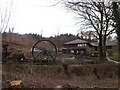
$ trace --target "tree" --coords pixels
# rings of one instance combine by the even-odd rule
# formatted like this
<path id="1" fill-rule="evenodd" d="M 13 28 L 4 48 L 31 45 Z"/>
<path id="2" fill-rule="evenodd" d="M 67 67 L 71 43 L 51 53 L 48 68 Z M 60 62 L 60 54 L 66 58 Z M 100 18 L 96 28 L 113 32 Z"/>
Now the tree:
<path id="1" fill-rule="evenodd" d="M 78 33 L 77 36 L 78 36 L 82 39 L 85 39 L 89 41 L 94 41 L 92 40 L 96 41 L 97 40 L 97 36 L 95 31 L 82 31 Z"/>
<path id="2" fill-rule="evenodd" d="M 117 37 L 118 43 L 118 58 L 120 61 L 120 2 L 114 2 L 112 3 L 113 5 L 113 11 L 114 19 L 113 20 L 115 21 L 116 25 L 115 24 Z"/>
<path id="3" fill-rule="evenodd" d="M 78 18 L 78 19 L 83 20 L 84 20 L 83 23 L 84 23 L 84 27 L 86 26 L 90 28 L 94 28 L 94 29 L 96 32 L 98 36 L 99 46 L 99 54 L 100 60 L 106 60 L 106 37 L 112 33 L 112 32 L 116 29 L 112 27 L 112 26 L 114 22 L 112 20 L 112 15 L 113 17 L 112 10 L 112 4 L 110 0 L 105 0 L 107 1 L 103 0 L 102 2 L 93 2 L 93 0 L 87 0 L 87 2 L 83 2 L 82 0 L 74 0 L 76 1 L 70 0 L 65 1 L 67 0 L 64 1 L 66 7 L 70 10 L 71 10 L 77 14 Z"/>
<path id="4" fill-rule="evenodd" d="M 13 3 L 13 0 L 0 0 L 0 23 L 1 21 L 0 26 L 0 33 L 4 32 L 8 27 L 9 22 L 11 14 L 12 7 Z"/>

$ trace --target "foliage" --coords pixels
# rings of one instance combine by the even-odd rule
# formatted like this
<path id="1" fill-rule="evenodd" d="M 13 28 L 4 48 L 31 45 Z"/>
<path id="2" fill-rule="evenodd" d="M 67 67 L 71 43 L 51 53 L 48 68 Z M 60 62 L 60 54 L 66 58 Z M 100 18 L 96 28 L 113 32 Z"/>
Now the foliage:
<path id="1" fill-rule="evenodd" d="M 36 34 L 32 33 L 34 34 L 30 33 L 29 34 L 25 34 L 29 36 L 30 36 L 35 39 L 40 40 L 42 37 L 42 35 Z"/>

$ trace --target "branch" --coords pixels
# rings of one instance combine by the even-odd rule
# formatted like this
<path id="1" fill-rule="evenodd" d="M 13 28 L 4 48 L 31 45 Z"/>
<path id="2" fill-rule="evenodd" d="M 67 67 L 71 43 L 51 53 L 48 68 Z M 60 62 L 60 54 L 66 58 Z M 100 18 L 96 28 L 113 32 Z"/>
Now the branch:
<path id="1" fill-rule="evenodd" d="M 6 20 L 6 25 L 3 31 L 5 31 L 8 26 L 9 21 L 10 19 L 12 6 L 13 4 L 13 0 L 12 0 L 10 5 L 10 9 L 7 21 Z"/>
<path id="2" fill-rule="evenodd" d="M 92 26 L 93 26 L 99 36 L 98 28 L 97 30 L 97 28 L 94 24 L 88 12 L 87 13 L 87 9 L 86 12 L 88 16 Z"/>
<path id="3" fill-rule="evenodd" d="M 107 36 L 114 32 L 116 29 L 115 27 L 114 29 L 109 31 L 106 35 Z"/>

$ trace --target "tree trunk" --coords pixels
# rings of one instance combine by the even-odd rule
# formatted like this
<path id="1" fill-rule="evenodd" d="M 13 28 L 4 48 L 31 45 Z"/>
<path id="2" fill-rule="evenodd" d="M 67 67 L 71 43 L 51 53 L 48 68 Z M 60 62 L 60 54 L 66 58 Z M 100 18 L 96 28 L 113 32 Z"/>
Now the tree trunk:
<path id="1" fill-rule="evenodd" d="M 100 13 L 101 15 L 100 28 L 99 41 L 99 52 L 100 56 L 99 54 L 100 61 L 102 61 L 106 60 L 105 52 L 104 43 L 104 38 L 102 33 L 103 29 L 103 7 L 101 6 L 101 10 Z M 100 4 L 103 5 L 103 1 L 102 3 L 101 1 L 102 4 Z"/>
<path id="2" fill-rule="evenodd" d="M 100 36 L 99 37 L 99 60 L 101 61 L 105 61 L 106 59 L 106 39 L 102 40 L 104 39 Z"/>
<path id="3" fill-rule="evenodd" d="M 118 7 L 117 2 L 113 2 L 113 14 L 115 18 L 114 19 L 115 23 L 116 21 L 117 27 L 116 31 L 118 43 L 118 60 L 120 60 L 120 15 L 118 14 L 120 14 L 118 10 Z"/>
<path id="4" fill-rule="evenodd" d="M 119 26 L 116 31 L 118 38 L 117 36 L 118 42 L 118 60 L 120 60 L 120 23 Z"/>
<path id="5" fill-rule="evenodd" d="M 102 41 L 102 37 L 99 37 L 99 58 L 101 62 L 103 59 L 103 48 Z"/>
<path id="6" fill-rule="evenodd" d="M 106 36 L 104 36 L 103 43 L 103 55 L 105 61 L 106 59 Z"/>
<path id="7" fill-rule="evenodd" d="M 119 18 L 120 15 L 118 15 L 118 22 L 116 19 L 117 23 L 118 26 L 116 30 L 118 43 L 118 60 L 120 60 L 120 16 Z M 119 14 L 120 14 L 120 13 L 119 12 Z M 117 20 L 117 17 L 116 18 Z"/>

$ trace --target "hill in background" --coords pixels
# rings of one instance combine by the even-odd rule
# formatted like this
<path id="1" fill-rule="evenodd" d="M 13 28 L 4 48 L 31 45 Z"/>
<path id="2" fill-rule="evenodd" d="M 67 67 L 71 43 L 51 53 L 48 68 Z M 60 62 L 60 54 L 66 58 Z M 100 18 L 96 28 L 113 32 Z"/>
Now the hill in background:
<path id="1" fill-rule="evenodd" d="M 57 48 L 61 48 L 63 44 L 67 42 L 78 38 L 77 36 L 70 34 L 60 34 L 62 35 L 52 37 L 52 36 L 48 38 L 44 37 L 40 36 L 42 35 L 36 34 L 30 34 L 32 33 L 28 34 L 23 34 L 23 35 L 16 33 L 8 33 L 4 32 L 2 35 L 2 41 L 3 43 L 7 43 L 8 45 L 8 52 L 16 53 L 18 52 L 22 52 L 24 53 L 26 58 L 32 58 L 31 55 L 32 57 L 31 53 L 31 49 L 36 42 L 40 40 L 45 39 L 52 41 L 56 46 Z"/>

